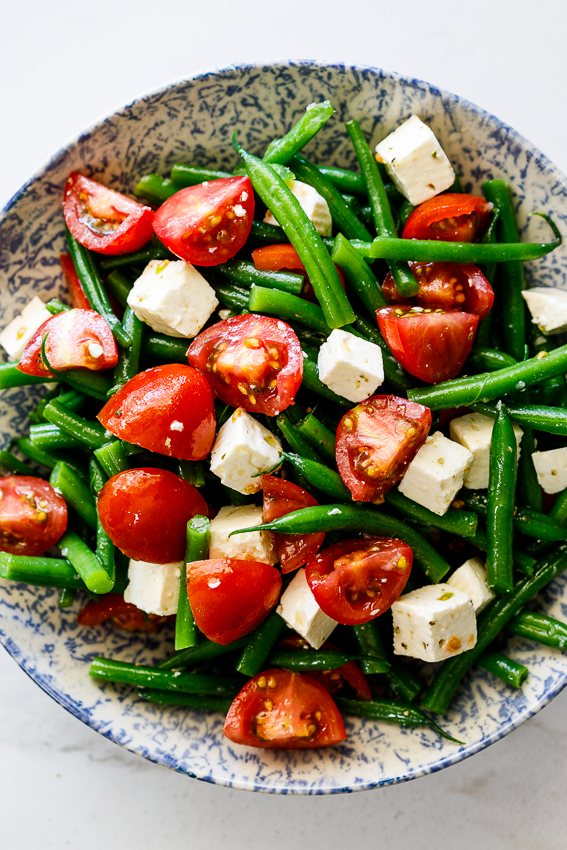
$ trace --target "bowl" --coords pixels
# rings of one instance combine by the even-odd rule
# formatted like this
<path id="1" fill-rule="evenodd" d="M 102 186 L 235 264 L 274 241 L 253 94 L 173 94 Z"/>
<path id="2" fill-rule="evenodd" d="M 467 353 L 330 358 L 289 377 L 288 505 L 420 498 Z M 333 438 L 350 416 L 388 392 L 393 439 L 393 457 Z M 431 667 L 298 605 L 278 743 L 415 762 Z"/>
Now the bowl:
<path id="1" fill-rule="evenodd" d="M 306 150 L 316 162 L 356 168 L 355 157 L 342 122 L 356 117 L 373 145 L 413 112 L 431 125 L 460 174 L 466 191 L 478 191 L 483 180 L 502 177 L 512 185 L 522 233 L 532 210 L 544 209 L 567 233 L 567 181 L 557 168 L 514 130 L 467 101 L 419 81 L 367 67 L 299 62 L 231 67 L 177 83 L 137 100 L 91 129 L 59 153 L 16 194 L 0 217 L 0 327 L 4 327 L 35 293 L 46 300 L 64 290 L 57 256 L 65 248 L 61 204 L 63 185 L 70 171 L 78 170 L 120 191 L 131 192 L 140 176 L 151 171 L 165 174 L 177 160 L 229 170 L 238 160 L 230 141 L 235 128 L 242 146 L 260 155 L 271 138 L 283 134 L 311 102 L 330 98 L 337 112 Z M 149 705 L 136 697 L 129 688 L 96 682 L 88 676 L 88 662 L 97 654 L 140 663 L 156 663 L 172 650 L 171 631 L 155 635 L 126 633 L 105 626 L 88 630 L 75 623 L 78 602 L 70 610 L 57 608 L 57 591 L 0 581 L 0 641 L 36 684 L 74 715 L 112 741 L 145 758 L 201 780 L 242 789 L 289 794 L 321 794 L 360 790 L 409 780 L 455 764 L 503 737 L 546 705 L 567 684 L 567 655 L 514 637 L 506 652 L 530 668 L 530 676 L 520 691 L 512 690 L 480 668 L 469 676 L 442 723 L 464 746 L 454 745 L 427 729 L 410 729 L 346 717 L 347 740 L 337 747 L 308 751 L 257 750 L 233 745 L 222 735 L 223 717 L 180 708 Z M 14 433 L 24 430 L 28 411 L 42 391 L 32 387 L 4 391 L 0 413 L 0 447 L 5 447 Z M 567 286 L 567 250 L 561 249 L 526 268 L 533 283 Z M 567 583 L 564 576 L 548 586 L 539 603 L 554 617 L 567 614 Z"/>

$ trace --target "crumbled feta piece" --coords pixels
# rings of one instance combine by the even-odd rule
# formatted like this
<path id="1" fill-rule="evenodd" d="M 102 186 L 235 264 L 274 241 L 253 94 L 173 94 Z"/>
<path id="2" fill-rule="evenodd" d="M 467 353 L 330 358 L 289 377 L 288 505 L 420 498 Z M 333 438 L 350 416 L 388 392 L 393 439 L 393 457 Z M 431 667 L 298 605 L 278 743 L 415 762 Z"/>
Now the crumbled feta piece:
<path id="1" fill-rule="evenodd" d="M 285 180 L 286 184 L 298 201 L 305 213 L 321 236 L 328 237 L 332 236 L 332 219 L 327 201 L 311 186 L 302 182 L 294 180 Z M 279 225 L 276 219 L 268 209 L 264 217 L 264 222 L 274 225 Z"/>
<path id="2" fill-rule="evenodd" d="M 323 612 L 316 601 L 307 582 L 304 568 L 300 568 L 282 595 L 277 611 L 287 624 L 306 640 L 315 649 L 320 649 L 338 623 Z"/>
<path id="3" fill-rule="evenodd" d="M 353 402 L 360 402 L 372 395 L 384 380 L 382 349 L 377 345 L 343 330 L 335 329 L 320 348 L 318 359 L 318 371 L 320 380 L 334 392 Z"/>
<path id="4" fill-rule="evenodd" d="M 469 595 L 446 583 L 427 586 L 401 596 L 392 606 L 394 634 L 394 654 L 414 657 L 429 662 L 437 662 L 459 654 L 474 647 L 477 639 L 477 626 L 472 599 Z"/>
<path id="5" fill-rule="evenodd" d="M 145 612 L 163 616 L 176 614 L 178 605 L 181 571 L 186 569 L 184 561 L 175 562 L 164 564 L 158 564 L 142 561 L 130 560 L 128 571 L 129 584 L 124 592 L 124 600 L 135 605 Z"/>
<path id="6" fill-rule="evenodd" d="M 213 559 L 222 558 L 232 558 L 242 560 L 253 560 L 273 565 L 277 562 L 278 558 L 275 548 L 273 534 L 268 531 L 255 531 L 229 537 L 231 532 L 240 529 L 259 525 L 263 523 L 263 508 L 252 505 L 239 507 L 229 506 L 222 507 L 216 517 L 210 523 L 210 539 L 209 558 Z"/>
<path id="7" fill-rule="evenodd" d="M 449 188 L 455 180 L 455 174 L 450 162 L 430 127 L 423 123 L 417 115 L 412 115 L 376 146 L 376 152 L 385 165 L 387 172 L 398 189 L 413 205 L 418 205 Z"/>
<path id="8" fill-rule="evenodd" d="M 487 573 L 483 562 L 481 558 L 476 557 L 468 560 L 457 569 L 446 582 L 452 587 L 456 588 L 471 597 L 475 613 L 478 615 L 495 596 L 492 590 L 488 587 L 487 580 Z"/>
<path id="9" fill-rule="evenodd" d="M 544 492 L 551 494 L 559 492 L 567 487 L 567 447 L 533 453 L 532 457 L 537 476 L 538 481 Z"/>
<path id="10" fill-rule="evenodd" d="M 567 330 L 567 291 L 552 287 L 536 287 L 523 291 L 522 293 L 532 317 L 532 321 L 536 324 L 544 334 L 557 334 Z"/>
<path id="11" fill-rule="evenodd" d="M 223 484 L 240 493 L 248 494 L 257 492 L 261 486 L 260 478 L 254 476 L 272 468 L 277 464 L 282 452 L 281 441 L 242 408 L 238 408 L 221 428 L 218 433 L 211 454 L 211 471 L 220 478 Z"/>
<path id="12" fill-rule="evenodd" d="M 147 324 L 155 331 L 177 337 L 193 337 L 198 334 L 219 303 L 213 290 L 202 275 L 190 264 L 183 261 L 151 260 L 135 283 L 128 296 L 128 304 L 139 319 Z"/>
<path id="13" fill-rule="evenodd" d="M 467 448 L 473 454 L 474 458 L 472 465 L 466 474 L 464 481 L 465 486 L 472 489 L 482 489 L 488 487 L 489 479 L 489 464 L 491 437 L 495 419 L 475 412 L 452 420 L 450 424 L 450 436 L 452 440 Z M 518 460 L 520 455 L 520 445 L 523 434 L 522 429 L 514 423 L 513 428 L 516 439 Z"/>
<path id="14" fill-rule="evenodd" d="M 441 516 L 445 514 L 458 491 L 462 486 L 465 475 L 473 462 L 474 456 L 469 450 L 455 442 L 446 438 L 441 432 L 436 432 L 427 438 L 408 467 L 398 488 L 404 495 Z"/>
<path id="15" fill-rule="evenodd" d="M 10 360 L 19 360 L 27 344 L 35 332 L 46 321 L 53 315 L 47 310 L 44 303 L 38 296 L 34 297 L 23 309 L 0 333 L 0 344 L 7 352 Z"/>

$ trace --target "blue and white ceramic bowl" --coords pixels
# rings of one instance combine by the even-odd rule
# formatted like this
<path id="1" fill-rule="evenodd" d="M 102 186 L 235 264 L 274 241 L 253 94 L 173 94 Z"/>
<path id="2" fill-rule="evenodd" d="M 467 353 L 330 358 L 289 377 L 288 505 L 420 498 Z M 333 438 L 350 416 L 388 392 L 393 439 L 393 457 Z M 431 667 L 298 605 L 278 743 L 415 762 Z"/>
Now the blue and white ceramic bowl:
<path id="1" fill-rule="evenodd" d="M 75 169 L 128 193 L 144 172 L 166 173 L 177 160 L 229 170 L 237 163 L 230 136 L 238 128 L 240 143 L 259 154 L 273 137 L 283 134 L 311 102 L 330 98 L 337 112 L 307 150 L 317 162 L 353 167 L 356 160 L 342 122 L 356 117 L 373 145 L 413 112 L 431 124 L 470 192 L 477 190 L 484 179 L 502 177 L 511 183 L 522 228 L 531 210 L 545 210 L 567 234 L 567 181 L 554 165 L 512 129 L 466 101 L 422 82 L 364 67 L 292 62 L 280 64 L 229 68 L 176 84 L 139 100 L 97 125 L 60 153 L 11 200 L 0 219 L 0 327 L 4 326 L 36 292 L 46 301 L 63 288 L 57 256 L 64 248 L 61 202 L 63 185 L 69 172 Z M 467 743 L 461 747 L 441 739 L 429 729 L 405 730 L 393 725 L 347 718 L 348 739 L 342 746 L 312 751 L 255 750 L 233 745 L 222 736 L 223 717 L 179 708 L 152 706 L 134 697 L 130 688 L 98 683 L 88 677 L 88 662 L 98 654 L 134 662 L 155 663 L 171 651 L 171 632 L 153 636 L 126 633 L 109 628 L 85 629 L 75 623 L 76 609 L 59 610 L 56 591 L 0 581 L 0 640 L 25 672 L 66 709 L 106 737 L 148 759 L 200 779 L 237 788 L 281 793 L 316 794 L 359 790 L 408 780 L 449 766 L 493 743 L 538 711 L 567 684 L 567 656 L 516 638 L 509 642 L 509 654 L 528 666 L 531 674 L 521 691 L 513 691 L 481 669 L 470 676 L 443 723 L 453 736 Z M 3 393 L 0 410 L 0 447 L 25 428 L 27 412 L 40 390 L 16 389 Z M 532 282 L 567 286 L 567 252 L 562 249 L 527 268 Z M 567 586 L 564 578 L 552 583 L 541 600 L 542 609 L 556 616 L 567 616 Z"/>

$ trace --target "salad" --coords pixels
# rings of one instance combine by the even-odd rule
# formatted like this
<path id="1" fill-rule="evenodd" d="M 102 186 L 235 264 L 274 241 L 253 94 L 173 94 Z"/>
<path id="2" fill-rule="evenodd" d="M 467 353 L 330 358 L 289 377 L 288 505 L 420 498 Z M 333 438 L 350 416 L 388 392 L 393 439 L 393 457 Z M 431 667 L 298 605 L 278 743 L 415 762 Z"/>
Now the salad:
<path id="1" fill-rule="evenodd" d="M 232 742 L 259 747 L 322 747 L 345 740 L 342 712 L 408 725 L 428 725 L 445 735 L 429 712 L 442 715 L 467 668 L 476 663 L 518 688 L 530 671 L 501 653 L 502 630 L 562 647 L 567 626 L 524 606 L 567 565 L 566 346 L 555 347 L 553 335 L 567 327 L 560 291 L 526 289 L 521 262 L 539 258 L 562 242 L 558 231 L 549 243 L 520 243 L 509 188 L 498 179 L 484 185 L 484 197 L 465 193 L 438 139 L 413 115 L 371 151 L 356 121 L 346 123 L 361 173 L 313 165 L 300 152 L 334 112 L 328 102 L 309 106 L 303 118 L 258 159 L 234 142 L 242 163 L 233 175 L 177 164 L 168 178 L 146 175 L 135 189 L 143 204 L 75 172 L 66 181 L 63 205 L 69 252 L 60 258 L 73 308 L 57 300 L 30 304 L 0 335 L 0 341 L 14 360 L 0 367 L 0 387 L 55 382 L 32 414 L 29 433 L 0 455 L 0 576 L 61 589 L 61 607 L 89 593 L 78 622 L 95 627 L 110 619 L 120 629 L 158 630 L 175 615 L 174 652 L 155 669 L 97 657 L 89 670 L 94 678 L 132 684 L 146 700 L 226 713 L 225 734 Z M 49 472 L 40 478 L 21 455 Z M 525 301 L 536 324 L 530 333 Z"/>

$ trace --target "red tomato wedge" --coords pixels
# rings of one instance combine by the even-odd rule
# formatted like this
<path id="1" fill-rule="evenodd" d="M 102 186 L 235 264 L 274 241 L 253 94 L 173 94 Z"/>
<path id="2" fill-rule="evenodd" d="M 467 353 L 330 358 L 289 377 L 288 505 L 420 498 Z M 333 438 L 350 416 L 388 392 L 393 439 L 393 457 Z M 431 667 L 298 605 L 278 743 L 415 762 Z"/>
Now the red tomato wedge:
<path id="1" fill-rule="evenodd" d="M 419 290 L 414 299 L 400 296 L 391 273 L 387 275 L 382 287 L 383 294 L 393 304 L 411 305 L 414 301 L 419 306 L 425 308 L 449 310 L 459 309 L 465 312 L 476 314 L 481 320 L 489 313 L 494 301 L 494 293 L 489 282 L 477 266 L 468 264 L 446 263 L 422 263 L 410 262 L 409 264 L 419 284 Z"/>
<path id="2" fill-rule="evenodd" d="M 137 374 L 107 402 L 97 417 L 104 427 L 119 438 L 157 453 L 186 460 L 201 460 L 208 456 L 214 441 L 216 423 L 213 394 L 207 381 L 197 370 L 182 364 L 166 364 Z"/>
<path id="3" fill-rule="evenodd" d="M 383 501 L 383 494 L 400 481 L 407 467 L 427 437 L 431 423 L 431 411 L 426 407 L 395 396 L 373 396 L 348 412 L 339 423 L 336 439 L 336 455 L 338 470 L 344 482 L 351 492 L 354 500 L 367 501 Z"/>
<path id="4" fill-rule="evenodd" d="M 32 337 L 24 350 L 17 368 L 26 374 L 43 377 L 52 374 L 43 361 L 41 348 L 43 339 L 47 335 L 45 347 L 47 358 L 53 369 L 60 371 L 78 368 L 99 371 L 114 368 L 118 361 L 118 351 L 110 327 L 104 318 L 96 311 L 80 308 L 58 313 L 45 321 Z"/>
<path id="5" fill-rule="evenodd" d="M 67 525 L 67 507 L 63 498 L 57 494 L 51 485 L 41 479 L 29 476 L 12 476 L 0 478 L 0 551 L 16 555 L 37 556 L 41 555 L 54 546 L 66 529 Z"/>
<path id="6" fill-rule="evenodd" d="M 72 305 L 76 308 L 91 309 L 91 305 L 82 285 L 77 275 L 73 261 L 70 255 L 64 253 L 59 256 L 61 266 L 70 295 Z"/>
<path id="7" fill-rule="evenodd" d="M 300 272 L 306 276 L 302 292 L 302 296 L 308 300 L 318 303 L 317 299 L 305 268 L 294 247 L 290 244 L 276 244 L 261 247 L 251 252 L 252 259 L 256 268 L 265 271 L 278 271 L 284 269 L 289 271 Z M 345 288 L 344 277 L 339 267 L 335 265 L 343 288 Z"/>
<path id="8" fill-rule="evenodd" d="M 396 360 L 411 374 L 428 383 L 436 383 L 456 377 L 469 354 L 472 347 L 479 319 L 476 314 L 438 309 L 432 312 L 418 308 L 400 306 L 384 308 L 377 311 L 378 324 L 386 342 Z"/>
<path id="9" fill-rule="evenodd" d="M 109 619 L 113 621 L 115 627 L 128 631 L 157 632 L 167 618 L 143 612 L 133 604 L 125 602 L 122 594 L 107 593 L 95 600 L 90 600 L 83 608 L 77 617 L 76 622 L 80 625 L 91 627 L 97 627 Z"/>
<path id="10" fill-rule="evenodd" d="M 366 700 L 372 700 L 372 693 L 369 685 L 357 662 L 350 661 L 340 667 L 327 671 L 314 671 L 303 673 L 318 682 L 332 695 L 343 695 L 343 689 L 346 683 L 355 691 L 357 699 Z M 304 638 L 296 637 L 289 637 L 280 642 L 279 648 L 298 649 L 308 651 L 313 650 Z M 322 645 L 321 650 L 342 650 L 336 645 L 328 641 Z"/>
<path id="11" fill-rule="evenodd" d="M 263 500 L 263 522 L 270 522 L 293 511 L 308 507 L 316 507 L 319 503 L 304 490 L 291 482 L 266 474 L 262 478 Z M 325 532 L 305 535 L 285 534 L 275 533 L 276 546 L 282 573 L 286 574 L 302 566 L 317 553 L 323 543 Z"/>
<path id="12" fill-rule="evenodd" d="M 135 251 L 139 249 L 151 239 L 153 234 L 152 223 L 154 212 L 150 207 L 144 206 L 136 201 L 76 172 L 72 172 L 67 180 L 64 191 L 63 210 L 65 221 L 71 233 L 80 244 L 89 249 L 103 254 L 114 255 Z"/>
<path id="13" fill-rule="evenodd" d="M 410 215 L 403 230 L 402 238 L 415 239 L 426 239 L 461 242 L 472 242 L 480 238 L 488 227 L 493 207 L 484 198 L 468 194 L 447 193 L 438 195 L 419 205 Z"/>
<path id="14" fill-rule="evenodd" d="M 291 405 L 300 386 L 303 374 L 303 358 L 300 343 L 293 329 L 282 320 L 252 314 L 227 319 L 212 326 L 195 338 L 188 351 L 189 364 L 205 375 L 217 396 L 226 403 L 252 412 L 275 416 Z"/>
<path id="15" fill-rule="evenodd" d="M 211 559 L 187 563 L 187 588 L 189 601 L 197 626 L 206 637 L 219 644 L 226 645 L 249 633 L 261 623 L 278 601 L 282 583 L 279 571 L 270 565 L 258 561 L 230 559 Z"/>
<path id="16" fill-rule="evenodd" d="M 155 215 L 153 225 L 156 234 L 163 244 L 177 256 L 189 263 L 201 266 L 213 266 L 224 262 L 234 256 L 243 246 L 250 232 L 254 210 L 254 193 L 249 177 L 243 176 L 216 179 L 180 190 L 160 206 Z"/>
<path id="17" fill-rule="evenodd" d="M 345 740 L 346 734 L 340 713 L 328 692 L 317 682 L 311 678 L 298 673 L 276 669 L 270 669 L 252 678 L 237 695 L 228 712 L 223 731 L 225 736 L 235 743 L 253 747 L 281 749 L 314 748 L 329 746 Z"/>
<path id="18" fill-rule="evenodd" d="M 326 614 L 344 625 L 359 625 L 370 621 L 388 610 L 401 594 L 410 575 L 413 556 L 411 548 L 401 540 L 390 538 L 358 538 L 338 543 L 325 550 L 309 561 L 306 567 L 306 579 L 317 603 Z"/>
<path id="19" fill-rule="evenodd" d="M 100 492 L 98 500 L 98 511 L 101 523 L 113 543 L 129 558 L 154 563 L 170 563 L 184 560 L 186 548 L 186 528 L 188 520 L 197 514 L 208 516 L 208 506 L 195 487 L 171 472 L 155 468 L 135 468 L 118 473 L 106 482 Z"/>

